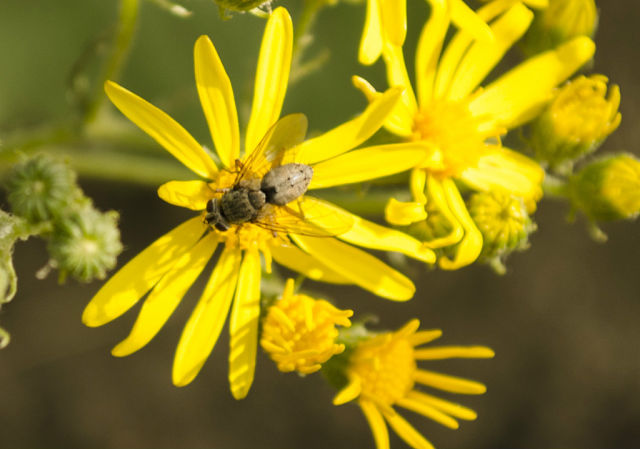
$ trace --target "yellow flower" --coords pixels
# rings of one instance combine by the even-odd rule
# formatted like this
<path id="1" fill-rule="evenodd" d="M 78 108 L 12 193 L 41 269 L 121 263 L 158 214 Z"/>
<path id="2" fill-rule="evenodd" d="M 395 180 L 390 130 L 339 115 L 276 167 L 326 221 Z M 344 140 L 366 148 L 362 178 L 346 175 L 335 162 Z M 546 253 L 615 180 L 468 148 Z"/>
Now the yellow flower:
<path id="1" fill-rule="evenodd" d="M 351 325 L 349 317 L 353 315 L 353 311 L 338 309 L 325 300 L 319 300 L 303 294 L 294 294 L 294 279 L 289 279 L 286 284 L 281 298 L 268 308 L 266 316 L 263 321 L 260 344 L 276 364 L 280 371 L 285 372 L 297 371 L 301 374 L 308 374 L 318 371 L 323 363 L 336 354 L 342 353 L 345 348 L 344 344 L 335 343 L 339 333 L 336 325 L 347 327 Z"/>
<path id="2" fill-rule="evenodd" d="M 367 0 L 366 16 L 363 33 L 359 49 L 359 60 L 361 64 L 370 65 L 377 61 L 387 43 L 397 46 L 402 46 L 406 36 L 407 23 L 406 14 L 406 0 Z M 428 0 L 432 7 L 441 6 L 447 8 L 451 15 L 452 20 L 458 27 L 467 31 L 477 38 L 483 40 L 492 40 L 492 34 L 486 23 L 482 20 L 461 0 Z"/>
<path id="3" fill-rule="evenodd" d="M 424 208 L 427 197 L 451 224 L 452 233 L 427 243 L 433 248 L 457 245 L 455 257 L 443 257 L 438 260 L 442 269 L 456 269 L 475 261 L 482 249 L 482 236 L 469 215 L 455 181 L 462 181 L 474 191 L 502 190 L 523 198 L 532 207 L 542 194 L 541 184 L 545 173 L 534 161 L 501 145 L 501 135 L 536 116 L 549 100 L 555 87 L 590 59 L 594 51 L 594 43 L 587 37 L 577 38 L 557 48 L 529 59 L 483 88 L 480 84 L 502 58 L 504 54 L 525 32 L 533 17 L 532 12 L 519 2 L 505 10 L 510 2 L 496 0 L 478 10 L 478 16 L 491 24 L 494 41 L 474 41 L 468 33 L 457 32 L 441 55 L 441 50 L 452 16 L 443 1 L 435 5 L 420 37 L 416 57 L 417 97 L 413 92 L 408 76 L 401 47 L 387 44 L 384 53 L 389 85 L 405 87 L 401 101 L 387 119 L 385 126 L 393 133 L 410 141 L 418 141 L 430 146 L 426 159 L 413 170 L 410 185 L 414 202 L 409 203 L 391 202 L 386 209 L 387 220 L 400 226 L 426 219 Z M 364 79 L 354 78 L 356 84 L 372 102 L 380 96 Z"/>
<path id="4" fill-rule="evenodd" d="M 434 448 L 420 433 L 395 410 L 393 406 L 399 406 L 420 414 L 452 429 L 457 429 L 459 425 L 456 419 L 475 420 L 477 415 L 473 410 L 423 392 L 415 388 L 416 383 L 447 392 L 465 394 L 482 394 L 487 390 L 484 385 L 477 382 L 418 368 L 417 361 L 457 358 L 492 358 L 495 354 L 490 348 L 479 346 L 445 346 L 422 349 L 417 347 L 441 337 L 441 330 L 418 331 L 420 322 L 416 318 L 396 332 L 383 333 L 358 344 L 348 360 L 346 370 L 347 384 L 334 398 L 334 405 L 340 405 L 356 399 L 370 426 L 378 449 L 389 449 L 389 438 L 386 423 L 410 446 L 416 449 Z"/>
<path id="5" fill-rule="evenodd" d="M 203 221 L 208 201 L 222 195 L 221 190 L 233 187 L 237 174 L 236 162 L 239 158 L 240 140 L 236 107 L 230 81 L 211 41 L 203 35 L 195 44 L 195 76 L 199 96 L 222 168 L 218 167 L 208 152 L 182 127 L 162 111 L 115 83 L 109 82 L 104 86 L 110 99 L 124 114 L 203 180 L 170 182 L 159 187 L 159 196 L 169 203 L 198 211 L 198 215 L 161 237 L 134 258 L 107 282 L 86 307 L 82 319 L 88 326 L 100 326 L 122 315 L 150 291 L 129 336 L 111 351 L 116 357 L 131 354 L 147 344 L 161 328 L 220 245 L 221 254 L 200 300 L 182 333 L 174 361 L 172 378 L 175 385 L 184 387 L 195 378 L 212 350 L 230 309 L 230 336 L 229 377 L 232 394 L 237 398 L 245 397 L 253 380 L 257 345 L 261 268 L 261 255 L 269 272 L 272 259 L 315 280 L 343 284 L 355 284 L 389 300 L 409 300 L 416 289 L 410 280 L 372 256 L 344 242 L 375 249 L 398 251 L 427 262 L 434 261 L 435 255 L 420 242 L 401 233 L 364 220 L 328 203 L 305 195 L 297 205 L 292 202 L 288 206 L 314 210 L 311 228 L 330 231 L 336 222 L 348 225 L 338 237 L 313 237 L 304 232 L 289 232 L 278 216 L 273 226 L 282 225 L 276 233 L 250 221 L 221 232 Z M 385 145 L 344 153 L 366 140 L 379 128 L 398 97 L 399 91 L 389 91 L 357 117 L 320 136 L 301 143 L 283 155 L 314 168 L 310 189 L 357 182 L 405 170 L 423 156 L 423 150 L 407 145 L 402 147 Z M 289 75 L 292 47 L 292 26 L 290 16 L 284 8 L 277 8 L 267 23 L 259 57 L 253 105 L 245 139 L 245 155 L 239 165 L 245 165 L 264 136 L 267 145 L 284 146 L 303 140 L 306 129 L 306 118 L 300 114 L 285 117 L 274 125 L 280 114 Z M 266 165 L 263 174 L 272 166 Z M 400 150 L 402 158 L 395 157 Z"/>

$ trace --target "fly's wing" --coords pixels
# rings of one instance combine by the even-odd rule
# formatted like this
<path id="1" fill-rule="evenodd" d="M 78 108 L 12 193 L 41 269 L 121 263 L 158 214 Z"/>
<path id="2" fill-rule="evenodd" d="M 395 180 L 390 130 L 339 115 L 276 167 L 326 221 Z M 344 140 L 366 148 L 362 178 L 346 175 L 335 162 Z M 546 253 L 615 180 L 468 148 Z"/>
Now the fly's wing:
<path id="1" fill-rule="evenodd" d="M 290 114 L 280 119 L 268 130 L 263 138 L 252 152 L 240 163 L 241 167 L 235 182 L 235 184 L 245 179 L 249 179 L 262 178 L 273 167 L 281 165 L 282 163 L 293 162 L 291 155 L 287 154 L 296 146 L 303 141 L 307 130 L 307 117 L 303 114 Z"/>
<path id="2" fill-rule="evenodd" d="M 259 226 L 276 232 L 317 237 L 329 237 L 338 236 L 349 231 L 354 225 L 353 218 L 349 213 L 321 200 L 307 196 L 306 196 L 285 206 L 278 206 L 270 204 L 265 205 L 260 215 L 253 223 Z"/>

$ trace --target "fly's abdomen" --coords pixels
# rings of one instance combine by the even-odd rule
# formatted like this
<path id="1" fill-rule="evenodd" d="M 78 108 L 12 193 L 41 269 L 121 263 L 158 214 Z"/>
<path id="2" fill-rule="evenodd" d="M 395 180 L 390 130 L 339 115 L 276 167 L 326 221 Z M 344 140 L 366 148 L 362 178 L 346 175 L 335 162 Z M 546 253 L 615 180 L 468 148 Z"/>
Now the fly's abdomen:
<path id="1" fill-rule="evenodd" d="M 313 169 L 308 165 L 296 163 L 290 163 L 271 169 L 264 177 L 261 184 L 261 191 L 266 195 L 266 202 L 276 205 L 285 205 L 298 198 L 305 193 L 310 183 L 313 173 Z"/>

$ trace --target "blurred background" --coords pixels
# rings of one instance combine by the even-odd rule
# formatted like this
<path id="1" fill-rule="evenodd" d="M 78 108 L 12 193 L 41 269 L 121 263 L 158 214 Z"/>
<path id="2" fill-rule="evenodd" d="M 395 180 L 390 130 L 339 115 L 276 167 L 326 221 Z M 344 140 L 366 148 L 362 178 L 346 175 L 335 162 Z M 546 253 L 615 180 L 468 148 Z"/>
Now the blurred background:
<path id="1" fill-rule="evenodd" d="M 443 328 L 445 344 L 485 344 L 496 350 L 495 360 L 452 361 L 430 365 L 441 371 L 482 381 L 489 387 L 485 396 L 451 398 L 475 409 L 480 417 L 453 432 L 408 411 L 405 415 L 438 448 L 640 448 L 640 325 L 639 230 L 637 221 L 616 223 L 603 227 L 610 240 L 604 245 L 591 240 L 582 221 L 566 223 L 567 205 L 543 200 L 536 215 L 538 230 L 531 238 L 531 249 L 510 257 L 506 276 L 499 276 L 481 264 L 454 272 L 432 271 L 413 263 L 410 270 L 418 291 L 413 301 L 393 304 L 356 288 L 337 288 L 308 281 L 305 285 L 362 316 L 369 313 L 384 317 L 379 328 L 394 329 L 416 316 L 425 328 Z M 144 349 L 124 359 L 113 358 L 108 351 L 128 334 L 140 306 L 108 325 L 90 330 L 80 322 L 81 311 L 102 283 L 58 285 L 55 274 L 40 282 L 34 275 L 48 261 L 43 241 L 34 239 L 16 244 L 14 261 L 19 278 L 18 295 L 1 311 L 0 324 L 12 334 L 11 344 L 0 352 L 0 448 L 328 448 L 375 447 L 366 422 L 356 405 L 332 406 L 333 391 L 317 373 L 306 378 L 280 372 L 260 353 L 255 381 L 247 400 L 234 401 L 227 387 L 227 338 L 224 333 L 198 378 L 185 389 L 171 385 L 171 363 L 179 336 L 203 286 L 202 279 L 194 286 L 160 334 Z M 94 40 L 114 27 L 118 5 L 115 0 L 1 0 L 0 5 L 0 139 L 8 131 L 59 120 L 70 114 L 66 85 L 70 70 Z M 242 122 L 246 124 L 259 45 L 265 21 L 245 13 L 223 22 L 212 0 L 184 0 L 193 15 L 183 20 L 148 2 L 143 2 L 136 38 L 119 82 L 172 115 L 201 142 L 210 142 L 193 81 L 193 44 L 200 34 L 210 35 L 232 80 Z M 369 68 L 357 65 L 356 54 L 364 16 L 364 4 L 341 4 L 320 11 L 309 57 L 328 49 L 331 55 L 323 68 L 289 87 L 284 112 L 304 112 L 309 117 L 311 130 L 325 131 L 363 110 L 366 101 L 350 84 L 350 75 L 361 74 L 380 86 L 384 85 L 382 64 Z M 635 0 L 600 2 L 600 24 L 596 37 L 597 51 L 592 71 L 606 75 L 622 88 L 622 124 L 600 151 L 628 151 L 638 155 L 640 90 L 637 36 L 640 8 Z M 159 200 L 152 185 L 99 180 L 81 175 L 81 186 L 101 210 L 118 210 L 124 247 L 119 267 L 162 234 L 191 215 Z M 408 55 L 428 11 L 423 1 L 410 0 Z M 296 22 L 303 0 L 275 2 L 288 7 Z M 392 436 L 392 448 L 406 447 Z M 149 138 L 148 145 L 161 152 Z"/>

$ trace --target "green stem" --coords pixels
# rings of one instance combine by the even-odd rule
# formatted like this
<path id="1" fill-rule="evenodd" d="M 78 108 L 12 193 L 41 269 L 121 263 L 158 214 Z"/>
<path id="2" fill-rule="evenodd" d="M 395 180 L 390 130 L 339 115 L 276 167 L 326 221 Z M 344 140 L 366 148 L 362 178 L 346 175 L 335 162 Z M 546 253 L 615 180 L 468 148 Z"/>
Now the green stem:
<path id="1" fill-rule="evenodd" d="M 104 100 L 103 86 L 105 81 L 109 80 L 116 79 L 127 57 L 132 39 L 135 32 L 139 9 L 139 0 L 120 0 L 120 7 L 118 21 L 118 28 L 116 34 L 115 41 L 110 56 L 105 65 L 102 73 L 98 80 L 85 116 L 85 123 L 91 123 L 95 118 Z"/>
<path id="2" fill-rule="evenodd" d="M 554 198 L 565 199 L 570 196 L 569 187 L 568 183 L 563 179 L 547 174 L 544 179 L 543 184 L 543 189 L 545 196 Z"/>

